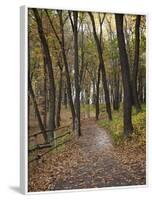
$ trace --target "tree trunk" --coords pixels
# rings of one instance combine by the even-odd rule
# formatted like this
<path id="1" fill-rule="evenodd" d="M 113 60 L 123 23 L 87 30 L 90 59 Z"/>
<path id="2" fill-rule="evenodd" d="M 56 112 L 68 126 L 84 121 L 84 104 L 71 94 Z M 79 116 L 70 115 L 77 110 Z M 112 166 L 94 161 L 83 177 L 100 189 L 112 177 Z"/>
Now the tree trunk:
<path id="1" fill-rule="evenodd" d="M 83 28 L 83 24 L 82 22 L 81 29 L 82 27 L 81 34 L 81 63 L 80 76 L 80 85 L 81 85 L 84 72 L 84 33 Z"/>
<path id="2" fill-rule="evenodd" d="M 28 77 L 28 87 L 31 97 L 33 101 L 33 106 L 34 104 L 35 111 L 38 121 L 39 126 L 41 131 L 43 132 L 43 136 L 46 143 L 47 143 L 47 134 L 45 132 L 45 128 L 42 121 L 40 113 L 38 107 L 36 99 L 32 86 L 31 81 L 29 75 Z"/>
<path id="3" fill-rule="evenodd" d="M 44 62 L 44 112 L 43 123 L 46 130 L 47 127 L 47 73 L 46 66 L 45 57 L 43 58 Z"/>
<path id="4" fill-rule="evenodd" d="M 86 108 L 87 112 L 87 117 L 90 118 L 90 86 L 88 86 L 88 87 L 85 91 L 86 102 L 85 103 L 87 106 L 87 110 Z"/>
<path id="5" fill-rule="evenodd" d="M 128 60 L 125 44 L 125 42 L 123 30 L 123 15 L 121 14 L 117 14 L 115 15 L 117 34 L 118 42 L 120 58 L 121 69 L 122 77 L 124 92 L 124 118 L 123 116 L 124 124 L 124 135 L 127 136 L 132 133 L 133 129 L 131 117 L 132 110 L 131 93 L 130 80 L 130 76 Z"/>
<path id="6" fill-rule="evenodd" d="M 95 79 L 93 77 L 92 84 L 93 88 L 91 89 L 93 89 L 92 96 L 92 104 L 95 105 L 96 103 L 96 86 Z"/>
<path id="7" fill-rule="evenodd" d="M 62 37 L 61 41 L 60 45 L 61 45 L 62 54 L 65 67 L 65 71 L 67 82 L 67 90 L 69 102 L 71 110 L 73 123 L 73 131 L 75 128 L 75 111 L 72 97 L 71 84 L 69 72 L 67 59 L 65 51 L 65 46 L 64 35 L 63 22 L 62 15 L 62 11 L 58 11 L 59 13 L 60 28 L 61 34 L 61 39 Z"/>
<path id="8" fill-rule="evenodd" d="M 132 89 L 133 99 L 134 105 L 136 108 L 136 109 L 138 113 L 141 109 L 141 107 L 139 103 L 137 91 L 137 78 L 138 74 L 139 58 L 139 50 L 140 46 L 139 48 L 140 40 L 140 32 L 139 34 L 140 22 L 141 17 L 139 14 L 136 18 L 135 33 L 135 45 L 134 60 L 133 70 L 132 77 Z"/>
<path id="9" fill-rule="evenodd" d="M 108 114 L 109 120 L 112 120 L 111 108 L 109 94 L 109 89 L 107 85 L 107 81 L 105 67 L 103 58 L 102 53 L 102 48 L 98 37 L 96 31 L 95 23 L 93 15 L 90 11 L 89 14 L 92 24 L 93 29 L 93 33 L 97 48 L 99 59 L 101 72 L 102 74 L 102 82 L 104 90 L 105 95 L 106 109 Z"/>
<path id="10" fill-rule="evenodd" d="M 73 16 L 74 24 L 73 22 L 74 27 L 73 25 L 74 31 L 73 29 L 74 33 L 73 32 L 74 36 L 74 71 L 75 87 L 76 94 L 75 99 L 75 112 L 76 110 L 75 126 L 76 132 L 78 136 L 81 136 L 81 132 L 80 115 L 80 95 L 79 74 L 78 57 L 78 32 L 77 28 L 78 18 L 78 13 L 77 11 L 73 11 Z"/>
<path id="11" fill-rule="evenodd" d="M 50 132 L 48 134 L 48 143 L 54 137 L 55 119 L 55 89 L 54 76 L 53 71 L 52 62 L 49 49 L 48 44 L 46 40 L 45 35 L 43 30 L 42 21 L 40 17 L 37 9 L 33 8 L 33 12 L 37 23 L 37 27 L 39 35 L 43 49 L 44 55 L 45 55 L 46 63 L 49 79 L 49 92 L 50 96 L 49 101 L 49 126 Z"/>
<path id="12" fill-rule="evenodd" d="M 119 74 L 116 74 L 116 71 L 114 74 L 114 85 L 113 100 L 113 109 L 115 110 L 119 110 L 120 103 L 119 100 L 119 81 L 120 83 L 119 78 Z"/>
<path id="13" fill-rule="evenodd" d="M 67 89 L 65 81 L 64 82 L 63 95 L 63 103 L 66 110 L 67 108 Z"/>
<path id="14" fill-rule="evenodd" d="M 42 132 L 45 141 L 47 144 L 47 135 L 45 131 L 45 128 L 42 121 L 40 113 L 38 107 L 36 99 L 32 86 L 30 75 L 30 67 L 31 69 L 30 64 L 31 66 L 30 58 L 31 60 L 30 53 L 30 43 L 29 32 L 28 35 L 28 89 L 29 93 L 28 98 L 28 108 L 29 106 L 28 115 L 28 121 L 30 116 L 29 117 L 30 112 L 29 114 L 30 108 L 30 96 L 31 95 L 31 96 L 33 103 L 35 111 L 36 117 L 37 115 L 38 122 L 40 129 L 43 133 Z"/>
<path id="15" fill-rule="evenodd" d="M 96 86 L 96 120 L 100 119 L 99 118 L 99 109 L 100 111 L 99 106 L 99 93 L 100 79 L 100 65 L 98 68 L 98 78 Z"/>
<path id="16" fill-rule="evenodd" d="M 61 69 L 60 71 L 60 77 L 59 84 L 58 97 L 57 102 L 56 117 L 56 126 L 59 127 L 60 125 L 60 119 L 61 121 L 60 116 L 61 107 L 62 95 L 62 88 L 63 80 L 62 76 L 63 78 L 62 71 Z"/>

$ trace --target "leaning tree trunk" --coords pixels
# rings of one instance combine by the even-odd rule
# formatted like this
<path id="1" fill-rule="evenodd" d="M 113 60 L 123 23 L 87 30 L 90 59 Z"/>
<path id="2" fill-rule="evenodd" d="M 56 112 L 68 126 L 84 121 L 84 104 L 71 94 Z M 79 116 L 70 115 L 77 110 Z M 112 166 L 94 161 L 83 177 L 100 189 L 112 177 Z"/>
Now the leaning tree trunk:
<path id="1" fill-rule="evenodd" d="M 34 104 L 35 111 L 38 121 L 38 122 L 40 129 L 42 132 L 45 142 L 47 142 L 47 135 L 45 131 L 45 128 L 42 121 L 40 113 L 38 107 L 36 99 L 32 86 L 30 78 L 28 78 L 28 87 L 31 97 L 33 101 L 33 106 Z"/>
<path id="2" fill-rule="evenodd" d="M 45 54 L 46 63 L 49 79 L 49 128 L 50 132 L 48 132 L 48 143 L 54 137 L 55 119 L 55 88 L 54 77 L 52 64 L 52 60 L 50 54 L 49 47 L 46 39 L 45 36 L 43 28 L 42 21 L 40 17 L 37 9 L 34 8 L 32 9 L 36 20 L 38 32 L 41 42 L 43 48 L 44 56 Z"/>
<path id="3" fill-rule="evenodd" d="M 123 30 L 123 15 L 121 14 L 117 14 L 115 15 L 117 34 L 118 42 L 120 58 L 121 69 L 122 77 L 124 92 L 124 118 L 123 116 L 124 124 L 124 135 L 127 136 L 132 133 L 133 129 L 131 117 L 132 110 L 131 93 L 130 80 L 130 76 L 128 60 L 127 52 L 126 51 L 125 42 Z"/>
<path id="4" fill-rule="evenodd" d="M 92 24 L 93 29 L 93 33 L 97 48 L 98 54 L 100 65 L 100 67 L 102 75 L 102 82 L 104 90 L 105 95 L 106 109 L 108 114 L 109 120 L 112 120 L 111 108 L 109 94 L 109 89 L 107 85 L 106 71 L 105 68 L 102 52 L 103 52 L 99 39 L 97 35 L 95 24 L 94 18 L 92 13 L 90 11 L 89 14 Z"/>
<path id="5" fill-rule="evenodd" d="M 80 117 L 80 94 L 79 75 L 78 58 L 78 32 L 77 28 L 78 18 L 78 13 L 77 11 L 73 11 L 73 18 L 74 22 L 73 25 L 74 30 L 73 28 L 74 33 L 73 31 L 74 37 L 74 71 L 75 87 L 76 94 L 75 99 L 75 110 L 76 114 L 75 123 L 76 134 L 79 136 L 81 136 L 81 132 Z"/>
<path id="6" fill-rule="evenodd" d="M 28 90 L 33 102 L 34 107 L 36 116 L 37 116 L 38 122 L 40 129 L 42 132 L 45 142 L 47 142 L 47 135 L 45 131 L 45 128 L 42 121 L 40 113 L 38 107 L 36 99 L 32 86 L 30 75 L 30 64 L 31 66 L 30 57 L 30 39 L 28 35 Z M 28 105 L 29 107 L 31 106 L 29 105 Z M 29 96 L 28 99 L 29 101 Z"/>
<path id="7" fill-rule="evenodd" d="M 136 109 L 138 113 L 141 109 L 141 107 L 138 99 L 137 88 L 137 80 L 138 72 L 139 60 L 139 56 L 140 40 L 140 30 L 139 32 L 140 22 L 141 17 L 139 14 L 136 18 L 135 33 L 135 45 L 134 60 L 133 70 L 132 77 L 132 89 L 133 99 L 134 105 L 136 108 Z"/>

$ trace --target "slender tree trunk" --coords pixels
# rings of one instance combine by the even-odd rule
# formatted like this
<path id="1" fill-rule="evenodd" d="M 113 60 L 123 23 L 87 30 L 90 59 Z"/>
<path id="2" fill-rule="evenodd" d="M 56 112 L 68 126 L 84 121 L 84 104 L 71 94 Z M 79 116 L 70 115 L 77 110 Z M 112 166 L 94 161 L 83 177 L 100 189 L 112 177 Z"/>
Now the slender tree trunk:
<path id="1" fill-rule="evenodd" d="M 43 133 L 43 136 L 46 143 L 47 141 L 47 134 L 45 132 L 45 128 L 42 121 L 40 113 L 38 107 L 36 99 L 32 86 L 31 81 L 29 75 L 28 77 L 28 88 L 32 99 L 35 110 L 36 115 L 38 120 L 38 122 L 40 129 Z"/>
<path id="2" fill-rule="evenodd" d="M 126 49 L 128 57 L 128 63 L 130 67 L 130 73 L 131 75 L 132 67 L 131 52 L 130 43 L 130 36 L 127 30 L 128 29 L 129 29 L 127 22 L 127 20 L 128 19 L 124 18 L 125 24 L 124 32 L 126 40 Z"/>
<path id="3" fill-rule="evenodd" d="M 74 71 L 75 87 L 76 94 L 75 101 L 75 109 L 76 113 L 75 124 L 76 132 L 78 136 L 81 136 L 81 132 L 80 115 L 80 87 L 79 82 L 80 82 L 79 78 L 79 74 L 78 57 L 78 32 L 77 28 L 78 20 L 78 13 L 77 11 L 73 11 L 73 16 L 74 24 L 73 22 L 74 27 L 73 25 L 74 31 L 73 29 L 74 33 Z"/>
<path id="4" fill-rule="evenodd" d="M 141 107 L 139 103 L 137 91 L 137 80 L 138 72 L 139 60 L 139 56 L 140 40 L 140 32 L 139 30 L 140 26 L 140 22 L 141 16 L 139 15 L 138 14 L 136 18 L 135 33 L 135 45 L 134 60 L 133 70 L 132 77 L 132 87 L 133 101 L 137 111 L 138 113 L 141 109 Z"/>
<path id="5" fill-rule="evenodd" d="M 119 99 L 119 74 L 116 74 L 115 72 L 114 77 L 114 86 L 113 101 L 113 109 L 115 110 L 119 110 L 119 102 L 120 104 Z"/>
<path id="6" fill-rule="evenodd" d="M 55 119 L 55 89 L 54 76 L 53 71 L 52 62 L 49 49 L 48 44 L 46 40 L 45 35 L 43 29 L 42 21 L 40 17 L 37 9 L 34 8 L 32 9 L 37 23 L 37 27 L 39 35 L 43 49 L 44 55 L 45 55 L 46 63 L 49 79 L 49 92 L 50 96 L 49 101 L 49 126 L 50 132 L 48 134 L 48 143 L 54 137 Z"/>
<path id="7" fill-rule="evenodd" d="M 60 119 L 61 121 L 60 116 L 61 107 L 62 95 L 62 88 L 63 80 L 62 76 L 63 78 L 62 70 L 60 70 L 60 75 L 59 86 L 58 97 L 57 102 L 56 117 L 56 126 L 59 127 L 60 125 Z"/>
<path id="8" fill-rule="evenodd" d="M 111 77 L 112 81 L 110 82 L 112 82 L 111 87 L 112 92 L 111 93 L 111 98 L 113 105 L 113 109 L 115 110 L 119 110 L 119 78 L 118 65 L 119 65 L 116 58 L 115 59 L 114 51 L 112 50 L 110 50 L 110 54 L 111 60 L 110 58 L 111 62 L 110 61 L 111 65 L 111 66 L 113 70 L 113 77 Z M 110 43 L 112 46 L 113 48 L 113 43 L 115 39 L 114 36 L 111 25 L 111 21 L 108 21 L 108 18 L 107 20 L 109 27 L 109 37 Z"/>
<path id="9" fill-rule="evenodd" d="M 81 34 L 81 63 L 80 76 L 80 85 L 81 85 L 84 72 L 84 33 L 83 28 L 83 24 L 82 22 L 81 29 L 82 27 Z"/>
<path id="10" fill-rule="evenodd" d="M 28 35 L 28 90 L 30 95 L 28 95 L 28 105 L 30 109 L 30 98 L 29 100 L 30 96 L 31 96 L 33 103 L 35 111 L 36 117 L 37 115 L 38 122 L 40 129 L 43 133 L 42 132 L 45 142 L 47 142 L 47 135 L 45 131 L 45 128 L 42 121 L 40 113 L 38 107 L 36 99 L 32 86 L 30 75 L 30 70 L 31 66 L 29 65 L 31 65 L 30 58 L 31 60 L 30 51 L 30 43 L 29 32 Z M 30 117 L 29 114 L 28 112 L 28 119 Z M 27 111 L 29 112 L 31 110 Z"/>
<path id="11" fill-rule="evenodd" d="M 43 58 L 44 62 L 44 115 L 43 119 L 44 127 L 47 128 L 47 73 L 46 66 L 45 57 Z"/>
<path id="12" fill-rule="evenodd" d="M 85 91 L 86 103 L 87 107 L 86 111 L 87 109 L 87 117 L 90 118 L 90 86 L 88 86 L 88 87 Z"/>
<path id="13" fill-rule="evenodd" d="M 95 79 L 93 79 L 92 82 L 93 89 L 92 100 L 92 104 L 95 105 L 96 101 L 96 86 Z"/>
<path id="14" fill-rule="evenodd" d="M 99 110 L 101 110 L 99 109 L 99 86 L 100 86 L 100 66 L 98 67 L 98 80 L 97 79 L 96 90 L 97 90 L 97 95 L 96 95 L 96 120 L 98 120 L 99 119 Z M 100 64 L 99 64 L 100 65 Z"/>
<path id="15" fill-rule="evenodd" d="M 48 17 L 48 19 L 52 28 L 57 39 L 61 48 L 62 54 L 63 59 L 65 67 L 65 71 L 67 82 L 67 91 L 69 103 L 71 111 L 73 123 L 73 131 L 75 128 L 75 112 L 72 96 L 71 83 L 69 71 L 67 59 L 65 50 L 65 46 L 64 31 L 64 25 L 62 15 L 62 11 L 60 10 L 58 10 L 59 20 L 60 25 L 61 41 L 60 38 L 57 33 L 50 17 L 47 10 L 46 9 L 46 13 Z"/>
<path id="16" fill-rule="evenodd" d="M 63 95 L 63 103 L 66 110 L 67 108 L 67 89 L 65 81 L 64 83 L 63 86 L 64 84 Z"/>
<path id="17" fill-rule="evenodd" d="M 102 53 L 102 48 L 98 37 L 96 31 L 95 23 L 93 15 L 90 11 L 89 14 L 92 24 L 93 29 L 93 33 L 97 48 L 99 59 L 101 72 L 102 74 L 102 82 L 104 90 L 105 95 L 106 109 L 108 114 L 109 120 L 112 120 L 111 108 L 109 94 L 109 89 L 107 85 L 107 81 L 105 67 L 103 58 Z"/>
<path id="18" fill-rule="evenodd" d="M 73 131 L 75 128 L 75 111 L 72 97 L 71 84 L 69 71 L 67 59 L 65 51 L 65 47 L 64 34 L 63 22 L 62 15 L 62 11 L 59 11 L 59 19 L 60 23 L 61 39 L 61 44 L 60 42 L 62 53 L 63 59 L 65 67 L 65 71 L 67 82 L 67 90 L 69 102 L 71 110 L 73 123 Z"/>
<path id="19" fill-rule="evenodd" d="M 121 67 L 122 77 L 124 92 L 124 118 L 123 116 L 124 124 L 124 132 L 125 136 L 127 136 L 132 133 L 133 129 L 131 117 L 132 110 L 131 93 L 130 80 L 130 76 L 128 60 L 125 44 L 125 42 L 123 30 L 123 15 L 121 14 L 116 14 L 115 16 L 117 33 L 118 43 L 119 48 L 120 60 Z"/>

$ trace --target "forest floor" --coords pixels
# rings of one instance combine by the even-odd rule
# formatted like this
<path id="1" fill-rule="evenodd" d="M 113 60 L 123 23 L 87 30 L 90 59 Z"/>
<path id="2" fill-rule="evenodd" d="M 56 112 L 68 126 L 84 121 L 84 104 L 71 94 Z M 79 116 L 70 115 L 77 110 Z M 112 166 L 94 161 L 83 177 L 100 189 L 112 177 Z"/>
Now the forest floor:
<path id="1" fill-rule="evenodd" d="M 93 118 L 89 119 L 82 120 L 82 136 L 79 138 L 74 138 L 69 142 L 65 145 L 62 151 L 57 151 L 53 153 L 48 154 L 39 161 L 36 165 L 32 167 L 32 170 L 29 170 L 29 192 L 39 191 L 56 190 L 76 189 L 93 188 L 97 188 L 115 186 L 142 185 L 146 184 L 146 166 L 145 152 L 143 149 L 130 147 L 122 145 L 123 146 L 114 146 L 111 138 L 109 134 L 102 128 L 98 126 Z"/>

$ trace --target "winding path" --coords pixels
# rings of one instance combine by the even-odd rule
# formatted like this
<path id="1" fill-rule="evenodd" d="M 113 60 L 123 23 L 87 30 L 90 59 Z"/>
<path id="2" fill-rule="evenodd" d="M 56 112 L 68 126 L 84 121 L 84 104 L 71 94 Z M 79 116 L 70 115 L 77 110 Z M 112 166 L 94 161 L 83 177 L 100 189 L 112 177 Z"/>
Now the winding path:
<path id="1" fill-rule="evenodd" d="M 132 185 L 145 184 L 145 171 L 140 169 L 137 171 L 128 165 L 123 163 L 117 154 L 113 145 L 110 137 L 104 129 L 98 127 L 94 120 L 83 121 L 82 132 L 82 137 L 78 141 L 79 146 L 82 151 L 85 155 L 86 162 L 80 163 L 74 171 L 70 175 L 66 180 L 58 180 L 54 188 L 55 190 L 62 189 L 71 189 L 92 188 L 96 188 L 114 186 L 123 186 Z"/>
<path id="2" fill-rule="evenodd" d="M 82 121 L 82 136 L 77 139 L 73 139 L 72 141 L 65 145 L 64 149 L 53 154 L 49 154 L 35 166 L 31 172 L 29 172 L 29 191 L 35 191 L 58 190 L 74 189 L 97 188 L 115 186 L 142 185 L 145 184 L 146 179 L 145 166 L 145 155 L 129 148 L 129 152 L 130 153 L 126 154 L 126 149 L 124 152 L 120 149 L 113 146 L 112 141 L 109 135 L 105 130 L 99 127 L 96 123 L 94 119 Z"/>

